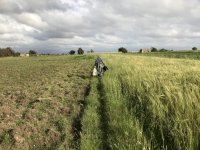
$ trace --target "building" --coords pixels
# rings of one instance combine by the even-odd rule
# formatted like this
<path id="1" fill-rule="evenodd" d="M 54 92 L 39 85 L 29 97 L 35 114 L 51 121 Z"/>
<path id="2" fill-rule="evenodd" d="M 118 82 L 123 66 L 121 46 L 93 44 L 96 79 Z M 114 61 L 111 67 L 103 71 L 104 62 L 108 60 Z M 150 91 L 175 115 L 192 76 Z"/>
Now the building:
<path id="1" fill-rule="evenodd" d="M 148 53 L 152 51 L 149 49 L 140 49 L 139 53 Z"/>
<path id="2" fill-rule="evenodd" d="M 29 57 L 29 53 L 20 53 L 20 57 Z"/>

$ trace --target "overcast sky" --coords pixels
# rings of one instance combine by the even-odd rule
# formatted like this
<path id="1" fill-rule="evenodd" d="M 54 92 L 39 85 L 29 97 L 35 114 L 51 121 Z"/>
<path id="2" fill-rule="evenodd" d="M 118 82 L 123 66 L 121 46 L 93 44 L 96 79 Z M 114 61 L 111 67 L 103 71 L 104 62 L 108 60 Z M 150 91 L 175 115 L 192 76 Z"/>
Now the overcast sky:
<path id="1" fill-rule="evenodd" d="M 130 50 L 137 50 L 141 48 L 148 48 L 152 47 L 175 49 L 190 49 L 194 46 L 200 48 L 200 0 L 0 0 L 0 47 L 6 47 L 10 46 L 16 50 L 24 51 L 26 50 L 35 49 L 40 52 L 50 52 L 61 53 L 72 49 L 76 50 L 80 47 L 86 50 L 93 49 L 97 51 L 105 51 L 116 50 L 122 46 Z"/>

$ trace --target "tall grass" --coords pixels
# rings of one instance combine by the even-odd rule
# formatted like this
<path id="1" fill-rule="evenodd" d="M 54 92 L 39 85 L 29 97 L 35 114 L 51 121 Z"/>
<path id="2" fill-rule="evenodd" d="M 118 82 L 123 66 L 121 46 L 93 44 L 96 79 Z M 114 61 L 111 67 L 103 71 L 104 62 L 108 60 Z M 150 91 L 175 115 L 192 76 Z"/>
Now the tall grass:
<path id="1" fill-rule="evenodd" d="M 200 103 L 200 62 L 195 60 L 173 59 L 127 55 L 114 55 L 110 54 L 101 56 L 107 66 L 109 67 L 109 71 L 103 76 L 101 80 L 104 93 L 106 112 L 107 129 L 107 138 L 99 140 L 106 140 L 108 144 L 108 149 L 173 149 L 182 150 L 184 149 L 195 150 L 200 148 Z M 97 117 L 95 119 L 100 121 L 100 125 L 103 120 Z M 94 124 L 91 124 L 87 127 L 90 127 Z"/>

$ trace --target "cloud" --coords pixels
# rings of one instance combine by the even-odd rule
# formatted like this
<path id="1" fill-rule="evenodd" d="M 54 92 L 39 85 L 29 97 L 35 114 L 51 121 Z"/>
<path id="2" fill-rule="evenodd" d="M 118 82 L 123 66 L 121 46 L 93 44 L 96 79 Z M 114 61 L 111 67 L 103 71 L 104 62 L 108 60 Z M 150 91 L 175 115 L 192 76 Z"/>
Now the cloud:
<path id="1" fill-rule="evenodd" d="M 63 3 L 62 1 L 58 0 L 44 0 L 40 1 L 30 0 L 1 0 L 0 3 L 0 12 L 3 13 L 11 14 L 16 13 L 30 12 L 34 13 L 40 13 L 41 11 L 50 10 L 59 10 L 63 11 L 67 10 L 70 6 L 69 7 L 68 3 Z"/>
<path id="2" fill-rule="evenodd" d="M 48 24 L 42 20 L 42 19 L 39 15 L 32 13 L 28 13 L 24 12 L 26 13 L 22 13 L 20 14 L 15 16 L 15 18 L 18 22 L 32 27 L 38 29 L 44 29 L 49 26 L 48 25 Z"/>
<path id="3" fill-rule="evenodd" d="M 200 37 L 200 0 L 191 0 L 190 2 L 183 0 L 161 0 L 142 0 L 138 1 L 128 0 L 72 0 L 44 0 L 40 1 L 30 0 L 0 0 L 0 38 L 2 46 L 12 46 L 19 50 L 32 49 L 36 49 L 40 51 L 55 52 L 55 53 L 72 49 L 76 49 L 80 47 L 87 49 L 93 48 L 99 50 L 114 50 L 122 46 L 132 50 L 137 50 L 144 47 L 152 47 L 178 49 L 191 49 L 191 46 L 195 46 L 200 47 L 200 43 L 198 40 Z"/>

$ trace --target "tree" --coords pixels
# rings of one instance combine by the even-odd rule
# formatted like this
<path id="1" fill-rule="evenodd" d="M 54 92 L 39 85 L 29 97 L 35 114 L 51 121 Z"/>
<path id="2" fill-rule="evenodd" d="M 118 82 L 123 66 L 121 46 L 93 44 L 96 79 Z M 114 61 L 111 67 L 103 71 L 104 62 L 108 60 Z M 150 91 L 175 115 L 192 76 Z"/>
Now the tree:
<path id="1" fill-rule="evenodd" d="M 157 48 L 153 47 L 151 48 L 151 52 L 158 52 Z"/>
<path id="2" fill-rule="evenodd" d="M 38 53 L 34 50 L 30 50 L 29 53 L 29 55 L 36 55 Z"/>
<path id="3" fill-rule="evenodd" d="M 87 51 L 87 53 L 94 53 L 94 50 L 90 49 L 92 50 Z"/>
<path id="4" fill-rule="evenodd" d="M 74 55 L 75 53 L 74 49 L 73 51 L 72 49 L 69 53 L 70 55 Z"/>
<path id="5" fill-rule="evenodd" d="M 143 53 L 143 50 L 141 49 L 140 48 L 139 53 Z"/>
<path id="6" fill-rule="evenodd" d="M 94 53 L 94 50 L 92 49 L 89 51 L 92 53 Z"/>
<path id="7" fill-rule="evenodd" d="M 20 52 L 16 52 L 14 56 L 16 57 L 20 56 Z"/>
<path id="8" fill-rule="evenodd" d="M 197 47 L 193 47 L 192 50 L 197 50 Z"/>
<path id="9" fill-rule="evenodd" d="M 0 57 L 5 57 L 14 56 L 15 54 L 15 52 L 12 48 L 8 47 L 6 48 L 0 48 Z"/>
<path id="10" fill-rule="evenodd" d="M 83 55 L 84 54 L 84 50 L 81 48 L 79 48 L 77 52 L 79 55 Z"/>
<path id="11" fill-rule="evenodd" d="M 15 52 L 11 47 L 7 47 L 6 50 L 9 56 L 14 56 Z"/>
<path id="12" fill-rule="evenodd" d="M 122 47 L 118 49 L 118 52 L 127 53 L 128 52 L 126 48 Z"/>

